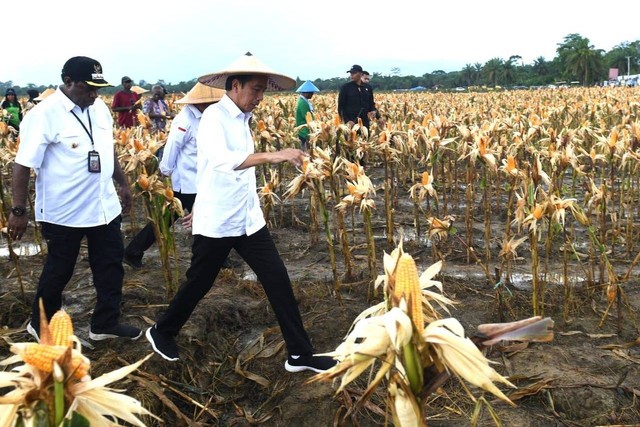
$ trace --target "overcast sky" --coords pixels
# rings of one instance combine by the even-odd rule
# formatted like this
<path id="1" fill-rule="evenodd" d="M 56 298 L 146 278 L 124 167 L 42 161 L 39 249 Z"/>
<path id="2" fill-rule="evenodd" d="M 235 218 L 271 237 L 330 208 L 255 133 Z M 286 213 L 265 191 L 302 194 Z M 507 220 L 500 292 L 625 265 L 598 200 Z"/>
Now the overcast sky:
<path id="1" fill-rule="evenodd" d="M 141 0 L 103 0 L 99 2 L 40 0 L 7 1 L 3 22 L 4 52 L 0 67 L 0 82 L 11 81 L 18 86 L 58 84 L 61 67 L 68 58 L 79 55 L 89 56 L 101 62 L 106 79 L 117 86 L 123 74 L 132 77 L 134 81 L 177 83 L 219 70 L 249 50 L 274 70 L 302 80 L 346 76 L 351 65 L 359 64 L 372 73 L 389 74 L 396 66 L 402 75 L 422 75 L 436 70 L 457 71 L 467 64 L 484 63 L 495 57 L 505 59 L 518 54 L 526 65 L 541 56 L 550 61 L 555 55 L 557 46 L 571 32 L 589 39 L 594 48 L 609 50 L 621 42 L 640 40 L 640 0 L 591 3 L 583 0 L 547 0 L 529 1 L 465 0 L 436 2 L 429 0 L 358 1 L 202 0 L 159 1 Z"/>

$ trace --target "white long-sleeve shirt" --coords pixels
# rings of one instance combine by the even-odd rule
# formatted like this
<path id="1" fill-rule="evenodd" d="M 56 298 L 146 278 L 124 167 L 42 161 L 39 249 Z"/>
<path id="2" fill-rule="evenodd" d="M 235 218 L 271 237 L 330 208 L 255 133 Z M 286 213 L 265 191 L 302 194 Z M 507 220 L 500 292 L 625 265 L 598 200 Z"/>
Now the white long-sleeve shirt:
<path id="1" fill-rule="evenodd" d="M 178 191 L 184 194 L 193 194 L 197 193 L 196 182 L 196 162 L 197 148 L 196 139 L 202 114 L 195 106 L 187 104 L 173 120 L 160 164 L 160 170 L 164 175 L 171 176 L 172 185 L 173 191 Z"/>
<path id="2" fill-rule="evenodd" d="M 202 116 L 197 137 L 197 194 L 193 210 L 193 233 L 215 238 L 251 235 L 266 225 L 260 205 L 256 184 L 255 167 L 240 170 L 236 170 L 255 150 L 249 124 L 252 114 L 242 112 L 228 96 L 224 95 L 221 101 L 207 108 Z"/>

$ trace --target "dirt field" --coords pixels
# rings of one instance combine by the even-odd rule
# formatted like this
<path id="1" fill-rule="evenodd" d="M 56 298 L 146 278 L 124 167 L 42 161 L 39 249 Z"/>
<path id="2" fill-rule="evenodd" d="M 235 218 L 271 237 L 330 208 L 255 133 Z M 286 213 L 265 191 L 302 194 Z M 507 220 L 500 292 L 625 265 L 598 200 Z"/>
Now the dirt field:
<path id="1" fill-rule="evenodd" d="M 306 384 L 311 374 L 286 372 L 283 366 L 286 356 L 275 318 L 254 275 L 236 255 L 232 253 L 233 269 L 225 269 L 178 337 L 182 360 L 172 364 L 155 355 L 126 381 L 118 384 L 164 420 L 164 426 L 329 426 L 336 425 L 376 426 L 385 424 L 383 395 L 375 395 L 365 406 L 353 407 L 365 382 L 359 381 L 337 396 L 333 384 Z M 513 408 L 486 395 L 504 426 L 577 426 L 640 425 L 640 337 L 633 310 L 624 309 L 619 320 L 615 307 L 605 315 L 606 301 L 601 288 L 585 289 L 580 279 L 582 272 L 576 268 L 569 271 L 576 285 L 570 319 L 563 320 L 563 286 L 548 280 L 545 314 L 555 320 L 555 339 L 552 343 L 492 347 L 487 356 L 498 364 L 495 368 L 519 387 L 515 391 L 502 388 L 518 406 Z M 366 247 L 361 240 L 352 243 L 359 268 L 355 283 L 344 283 L 338 295 L 334 292 L 327 248 L 323 240 L 312 243 L 306 226 L 284 222 L 271 230 L 292 278 L 306 326 L 318 351 L 332 351 L 341 341 L 356 315 L 373 303 L 367 300 Z M 516 261 L 507 309 L 498 307 L 494 290 L 478 266 L 466 263 L 466 250 L 454 242 L 450 246 L 441 277 L 446 295 L 459 302 L 452 315 L 461 321 L 471 336 L 479 324 L 519 319 L 531 316 L 530 270 L 526 258 Z M 85 354 L 91 359 L 93 376 L 138 360 L 153 351 L 147 341 L 88 342 L 89 311 L 95 299 L 85 250 L 65 294 L 65 305 L 75 322 L 77 335 L 86 342 Z M 124 320 L 144 328 L 153 323 L 168 302 L 156 246 L 145 255 L 143 269 L 135 271 L 125 266 Z M 0 321 L 4 341 L 30 341 L 24 328 L 29 318 L 29 307 L 24 305 L 13 262 L 7 256 L 0 258 Z M 454 378 L 426 402 L 429 426 L 467 426 L 475 405 Z M 29 305 L 42 267 L 42 256 L 20 256 L 19 265 Z M 405 239 L 404 250 L 415 257 L 420 273 L 434 261 L 428 241 Z M 181 275 L 189 265 L 191 235 L 178 225 L 177 232 Z M 384 236 L 384 218 L 376 217 L 375 227 L 379 269 L 381 273 L 383 250 L 388 250 Z M 623 285 L 629 308 L 638 308 L 640 297 L 636 278 Z M 410 232 L 411 212 L 397 212 L 396 222 Z M 126 242 L 132 238 L 132 225 L 127 219 L 123 232 Z M 484 411 L 480 425 L 494 425 L 488 412 Z M 8 356 L 8 343 L 0 344 L 0 357 Z M 622 259 L 617 262 L 623 270 L 631 261 Z M 551 263 L 549 270 L 558 272 L 561 266 Z M 32 235 L 23 244 L 34 241 Z"/>

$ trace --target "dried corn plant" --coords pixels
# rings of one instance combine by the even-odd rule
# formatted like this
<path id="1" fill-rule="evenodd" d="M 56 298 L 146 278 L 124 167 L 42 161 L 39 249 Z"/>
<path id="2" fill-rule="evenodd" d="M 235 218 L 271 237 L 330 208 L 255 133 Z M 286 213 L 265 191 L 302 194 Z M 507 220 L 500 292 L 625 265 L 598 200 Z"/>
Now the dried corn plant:
<path id="1" fill-rule="evenodd" d="M 377 269 L 376 250 L 373 228 L 373 212 L 375 209 L 375 200 L 376 190 L 371 180 L 365 173 L 364 168 L 356 163 L 352 163 L 345 159 L 342 159 L 346 167 L 343 168 L 346 180 L 346 184 L 349 194 L 343 197 L 341 201 L 335 206 L 337 210 L 344 212 L 348 209 L 354 212 L 357 207 L 362 215 L 365 238 L 367 246 L 367 253 L 368 267 L 372 285 L 375 279 L 375 273 Z"/>
<path id="2" fill-rule="evenodd" d="M 329 254 L 333 278 L 334 289 L 339 296 L 340 280 L 337 268 L 334 242 L 331 225 L 331 214 L 332 210 L 328 208 L 327 194 L 332 194 L 325 188 L 325 181 L 330 181 L 337 171 L 340 162 L 332 162 L 331 157 L 331 150 L 328 148 L 324 150 L 316 146 L 313 151 L 313 155 L 309 158 L 305 158 L 300 169 L 300 174 L 291 181 L 284 196 L 287 199 L 294 197 L 301 192 L 304 188 L 308 188 L 314 195 L 318 202 L 318 206 L 325 230 L 325 237 Z"/>
<path id="3" fill-rule="evenodd" d="M 368 385 L 355 405 L 363 405 L 378 388 L 383 390 L 387 409 L 395 426 L 426 426 L 426 398 L 443 384 L 452 374 L 512 404 L 510 400 L 494 383 L 515 387 L 509 380 L 495 371 L 478 347 L 492 345 L 504 340 L 545 342 L 553 339 L 553 320 L 536 317 L 518 322 L 503 324 L 480 325 L 478 329 L 482 337 L 474 342 L 467 336 L 461 324 L 454 318 L 443 318 L 439 310 L 448 313 L 455 303 L 442 294 L 442 283 L 434 279 L 444 265 L 440 260 L 419 275 L 414 259 L 399 246 L 390 254 L 384 254 L 384 274 L 378 278 L 377 285 L 383 285 L 385 300 L 361 313 L 354 321 L 349 334 L 336 350 L 328 354 L 338 359 L 339 363 L 334 368 L 310 378 L 310 382 L 340 379 L 337 394 L 358 377 L 368 372 Z M 463 388 L 476 400 L 470 390 L 461 382 Z"/>
<path id="4" fill-rule="evenodd" d="M 117 149 L 124 173 L 129 177 L 129 181 L 133 182 L 134 192 L 142 196 L 133 200 L 141 200 L 147 219 L 151 221 L 159 250 L 161 263 L 168 297 L 172 296 L 177 289 L 180 275 L 175 236 L 175 231 L 173 227 L 175 217 L 185 215 L 179 198 L 175 198 L 172 190 L 170 178 L 162 178 L 158 173 L 158 159 L 155 154 L 164 143 L 159 134 L 151 134 L 145 129 L 139 127 L 133 129 L 121 130 L 116 133 Z"/>
<path id="5" fill-rule="evenodd" d="M 9 349 L 14 355 L 0 362 L 4 366 L 12 368 L 0 373 L 0 388 L 9 389 L 0 398 L 0 425 L 5 426 L 118 426 L 122 422 L 141 427 L 145 425 L 139 416 L 147 416 L 159 421 L 160 419 L 146 410 L 138 400 L 108 386 L 130 374 L 149 358 L 151 354 L 135 363 L 94 378 L 90 377 L 90 360 L 82 354 L 80 342 L 74 334 L 71 318 L 64 310 L 57 311 L 48 323 L 41 304 L 39 343 L 13 343 Z"/>
<path id="6" fill-rule="evenodd" d="M 272 168 L 269 172 L 269 180 L 264 182 L 264 185 L 258 188 L 258 192 L 262 205 L 263 213 L 266 223 L 272 226 L 276 226 L 277 222 L 275 218 L 271 220 L 271 212 L 273 207 L 281 202 L 277 192 L 280 183 L 277 169 Z"/>

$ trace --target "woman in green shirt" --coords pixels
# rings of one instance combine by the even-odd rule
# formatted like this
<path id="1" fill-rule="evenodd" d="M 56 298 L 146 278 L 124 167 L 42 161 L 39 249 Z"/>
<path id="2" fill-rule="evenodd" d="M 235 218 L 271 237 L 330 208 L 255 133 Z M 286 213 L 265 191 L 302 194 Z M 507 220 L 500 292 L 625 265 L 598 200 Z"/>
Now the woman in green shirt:
<path id="1" fill-rule="evenodd" d="M 3 110 L 6 110 L 8 117 L 8 124 L 13 127 L 18 131 L 20 123 L 22 119 L 22 109 L 20 103 L 18 102 L 15 90 L 12 88 L 8 88 L 5 94 L 5 98 L 1 105 Z"/>

